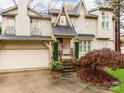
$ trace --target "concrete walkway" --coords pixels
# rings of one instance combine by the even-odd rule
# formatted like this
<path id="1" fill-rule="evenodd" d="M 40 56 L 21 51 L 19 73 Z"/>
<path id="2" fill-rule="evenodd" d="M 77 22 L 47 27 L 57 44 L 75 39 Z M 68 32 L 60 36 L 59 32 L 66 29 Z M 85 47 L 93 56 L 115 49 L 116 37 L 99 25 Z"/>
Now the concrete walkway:
<path id="1" fill-rule="evenodd" d="M 46 71 L 41 70 L 43 71 L 32 71 L 22 72 L 12 73 L 4 74 L 0 74 L 0 93 L 111 93 L 113 92 L 108 92 L 100 90 L 101 89 L 96 89 L 87 87 L 82 83 L 80 81 L 76 76 L 73 78 L 72 77 L 68 78 L 64 78 L 56 79 L 51 76 L 49 72 L 50 71 L 44 70 Z"/>

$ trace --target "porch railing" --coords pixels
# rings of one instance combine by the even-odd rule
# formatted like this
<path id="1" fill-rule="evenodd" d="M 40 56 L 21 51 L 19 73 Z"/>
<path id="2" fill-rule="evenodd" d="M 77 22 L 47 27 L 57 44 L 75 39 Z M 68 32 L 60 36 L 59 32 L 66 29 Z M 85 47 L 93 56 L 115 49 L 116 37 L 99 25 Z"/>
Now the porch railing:
<path id="1" fill-rule="evenodd" d="M 15 27 L 13 26 L 7 26 L 4 32 L 5 35 L 15 35 Z"/>
<path id="2" fill-rule="evenodd" d="M 42 34 L 40 30 L 40 28 L 32 28 L 32 33 L 31 31 L 32 36 L 41 36 Z"/>

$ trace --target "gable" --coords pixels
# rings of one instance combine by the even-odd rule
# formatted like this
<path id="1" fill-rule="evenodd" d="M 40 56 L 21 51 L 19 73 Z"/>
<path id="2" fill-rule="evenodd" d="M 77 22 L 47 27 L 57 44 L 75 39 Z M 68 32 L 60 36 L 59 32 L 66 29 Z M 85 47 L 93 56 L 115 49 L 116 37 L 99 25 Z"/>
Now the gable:
<path id="1" fill-rule="evenodd" d="M 83 14 L 81 13 L 85 14 L 88 14 L 88 12 L 84 3 L 83 0 L 80 0 L 80 1 L 74 9 L 73 11 L 77 14 Z"/>
<path id="2" fill-rule="evenodd" d="M 17 6 L 13 6 L 13 7 L 8 8 L 2 11 L 1 14 L 2 15 L 17 15 L 18 13 L 18 7 Z"/>
<path id="3" fill-rule="evenodd" d="M 40 15 L 35 13 L 35 12 L 30 9 L 28 9 L 28 15 L 32 17 L 43 17 L 41 16 Z"/>
<path id="4" fill-rule="evenodd" d="M 35 10 L 29 7 L 28 8 L 28 15 L 31 17 L 35 17 L 40 18 L 44 17 L 44 16 Z"/>
<path id="5" fill-rule="evenodd" d="M 87 13 L 87 12 L 83 3 L 82 2 L 80 9 L 80 14 L 86 15 Z"/>
<path id="6" fill-rule="evenodd" d="M 60 23 L 58 22 L 61 22 L 63 18 L 63 21 L 66 21 L 68 25 L 70 25 L 72 28 L 72 24 L 67 11 L 64 5 L 64 3 L 61 8 L 57 18 L 54 25 L 55 26 Z M 64 19 L 64 17 L 65 17 L 65 18 Z"/>

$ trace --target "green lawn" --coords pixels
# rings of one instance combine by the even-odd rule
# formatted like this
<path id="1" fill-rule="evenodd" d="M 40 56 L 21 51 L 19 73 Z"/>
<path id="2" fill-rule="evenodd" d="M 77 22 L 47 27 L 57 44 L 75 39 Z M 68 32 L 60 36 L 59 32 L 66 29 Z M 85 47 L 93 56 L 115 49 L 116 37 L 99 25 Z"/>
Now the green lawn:
<path id="1" fill-rule="evenodd" d="M 124 69 L 120 69 L 113 71 L 110 69 L 107 71 L 112 74 L 114 76 L 118 78 L 121 82 L 122 83 L 118 86 L 112 88 L 112 90 L 116 92 L 117 93 L 124 93 Z"/>

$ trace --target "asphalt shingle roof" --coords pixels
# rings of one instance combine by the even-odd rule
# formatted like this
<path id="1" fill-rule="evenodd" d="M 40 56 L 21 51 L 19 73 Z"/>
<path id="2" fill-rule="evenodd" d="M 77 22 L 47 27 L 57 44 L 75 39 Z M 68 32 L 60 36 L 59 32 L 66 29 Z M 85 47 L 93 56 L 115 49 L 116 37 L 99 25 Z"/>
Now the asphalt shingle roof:
<path id="1" fill-rule="evenodd" d="M 41 41 L 39 40 L 46 41 L 52 41 L 52 37 L 50 36 L 16 36 L 4 35 L 0 35 L 0 40 L 37 40 Z"/>
<path id="2" fill-rule="evenodd" d="M 48 12 L 54 14 L 59 14 L 60 10 L 61 9 L 49 9 Z M 70 16 L 78 16 L 78 14 L 77 14 L 73 11 L 67 11 Z"/>
<path id="3" fill-rule="evenodd" d="M 57 26 L 52 25 L 52 30 L 54 35 L 58 35 L 71 36 L 75 36 L 77 34 L 74 28 L 73 28 L 69 26 L 65 26 L 55 25 Z"/>
<path id="4" fill-rule="evenodd" d="M 94 38 L 96 36 L 93 34 L 78 34 L 78 37 L 81 38 Z"/>

